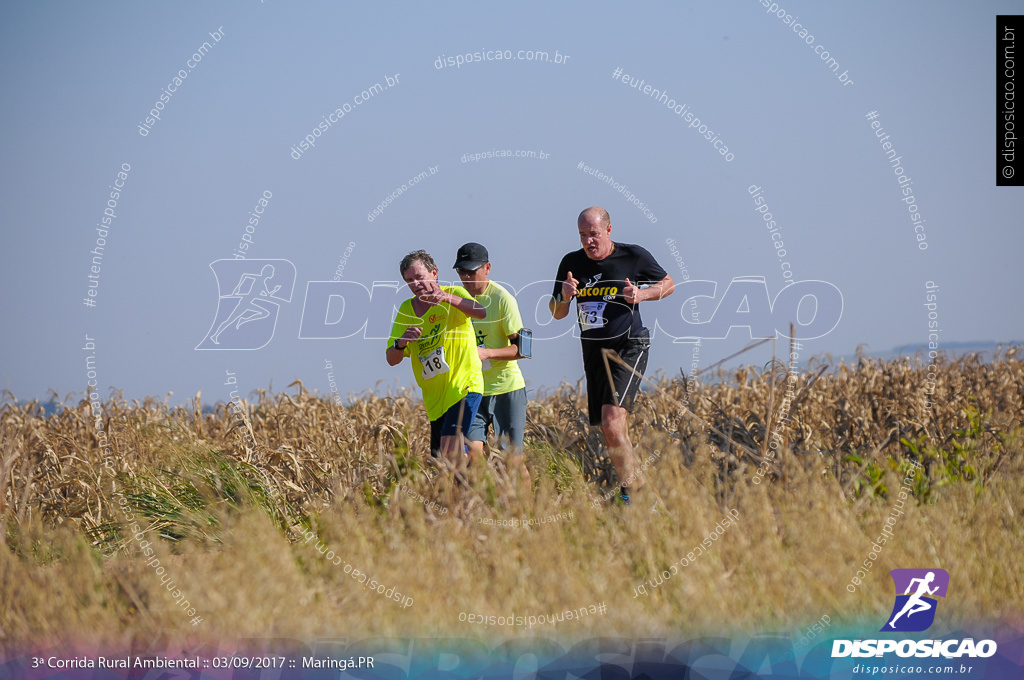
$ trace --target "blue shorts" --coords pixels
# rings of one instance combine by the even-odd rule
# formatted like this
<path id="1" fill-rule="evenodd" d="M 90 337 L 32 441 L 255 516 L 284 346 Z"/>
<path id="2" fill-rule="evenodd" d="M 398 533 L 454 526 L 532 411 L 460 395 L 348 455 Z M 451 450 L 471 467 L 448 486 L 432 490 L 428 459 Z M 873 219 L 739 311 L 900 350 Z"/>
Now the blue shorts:
<path id="1" fill-rule="evenodd" d="M 453 436 L 461 429 L 463 435 L 468 437 L 470 427 L 480 406 L 482 394 L 470 392 L 466 396 L 451 407 L 439 418 L 430 422 L 431 426 L 430 447 L 432 456 L 439 457 L 441 449 L 441 437 L 446 436 Z M 461 428 L 459 421 L 460 410 L 462 414 Z"/>
<path id="2" fill-rule="evenodd" d="M 472 441 L 486 441 L 489 426 L 493 425 L 495 435 L 499 442 L 499 447 L 505 437 L 509 438 L 514 453 L 522 453 L 527 407 L 527 396 L 525 387 L 504 394 L 484 396 L 468 434 L 468 439 Z"/>

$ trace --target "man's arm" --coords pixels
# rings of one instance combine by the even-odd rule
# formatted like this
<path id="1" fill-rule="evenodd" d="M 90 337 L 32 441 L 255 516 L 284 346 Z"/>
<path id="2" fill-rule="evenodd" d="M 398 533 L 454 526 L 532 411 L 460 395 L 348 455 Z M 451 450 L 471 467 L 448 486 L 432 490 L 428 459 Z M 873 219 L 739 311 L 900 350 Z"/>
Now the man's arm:
<path id="1" fill-rule="evenodd" d="M 645 301 L 660 300 L 674 292 L 674 283 L 670 275 L 666 275 L 664 279 L 646 288 L 639 288 L 627 279 L 625 280 L 626 284 L 622 291 L 625 302 L 629 304 L 634 304 Z"/>
<path id="2" fill-rule="evenodd" d="M 396 348 L 393 342 L 386 350 L 386 361 L 391 367 L 400 364 L 404 357 L 404 349 L 409 343 L 418 339 L 422 333 L 422 328 L 418 327 L 410 327 L 396 340 L 401 348 Z"/>
<path id="3" fill-rule="evenodd" d="M 396 349 L 393 345 L 386 350 L 386 361 L 391 366 L 395 366 L 402 362 L 404 355 L 404 350 Z"/>
<path id="4" fill-rule="evenodd" d="M 567 279 L 562 283 L 561 296 L 561 301 L 556 300 L 553 296 L 549 300 L 549 309 L 552 315 L 556 320 L 560 320 L 564 318 L 568 315 L 572 298 L 576 295 L 577 289 L 579 282 L 573 276 L 570 270 L 567 274 Z"/>
<path id="5" fill-rule="evenodd" d="M 482 320 L 486 317 L 486 309 L 478 302 L 474 299 L 461 297 L 461 296 L 450 294 L 451 299 L 449 304 L 471 318 Z"/>
<path id="6" fill-rule="evenodd" d="M 486 310 L 481 304 L 471 297 L 467 298 L 445 291 L 438 286 L 437 289 L 433 294 L 422 296 L 423 299 L 434 304 L 448 304 L 461 312 L 471 318 L 481 320 L 486 317 Z"/>
<path id="7" fill-rule="evenodd" d="M 519 330 L 524 327 L 517 300 L 508 292 L 498 295 L 497 304 L 498 312 L 501 316 L 500 323 L 501 334 L 507 336 L 510 345 L 500 348 L 481 348 L 480 360 L 493 359 L 510 361 L 523 358 L 519 353 L 515 343 L 519 335 Z"/>
<path id="8" fill-rule="evenodd" d="M 675 288 L 673 279 L 670 275 L 666 275 L 664 279 L 650 286 L 643 291 L 645 295 L 643 299 L 647 301 L 658 300 L 663 299 L 673 293 Z"/>
<path id="9" fill-rule="evenodd" d="M 554 319 L 559 320 L 563 319 L 569 314 L 570 302 L 559 302 L 553 297 L 549 297 L 549 309 Z"/>
<path id="10" fill-rule="evenodd" d="M 510 344 L 509 346 L 495 349 L 482 347 L 478 348 L 481 361 L 488 359 L 505 360 L 515 360 L 521 358 L 518 352 L 518 348 L 515 344 Z M 518 332 L 509 336 L 509 340 L 513 343 L 518 336 Z"/>

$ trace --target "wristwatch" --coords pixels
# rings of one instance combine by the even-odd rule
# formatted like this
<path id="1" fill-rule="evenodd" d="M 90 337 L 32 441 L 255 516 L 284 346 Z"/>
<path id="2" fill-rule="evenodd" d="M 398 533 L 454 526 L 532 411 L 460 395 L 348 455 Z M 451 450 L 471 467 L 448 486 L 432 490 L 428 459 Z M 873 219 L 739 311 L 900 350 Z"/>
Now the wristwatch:
<path id="1" fill-rule="evenodd" d="M 405 347 L 406 346 L 399 346 L 399 341 L 400 343 L 401 338 L 397 338 L 399 339 L 396 339 L 393 345 L 395 349 L 400 351 L 404 351 Z M 406 347 L 408 344 L 407 342 Z"/>

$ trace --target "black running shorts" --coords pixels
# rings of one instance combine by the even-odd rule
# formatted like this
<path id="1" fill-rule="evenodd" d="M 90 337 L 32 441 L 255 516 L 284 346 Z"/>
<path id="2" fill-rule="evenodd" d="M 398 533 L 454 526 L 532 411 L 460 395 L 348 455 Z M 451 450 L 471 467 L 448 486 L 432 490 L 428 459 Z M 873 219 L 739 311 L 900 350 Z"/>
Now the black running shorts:
<path id="1" fill-rule="evenodd" d="M 642 378 L 647 366 L 650 345 L 649 330 L 643 327 L 637 337 L 631 338 L 627 336 L 605 340 L 582 340 L 584 368 L 587 384 L 589 421 L 592 426 L 600 425 L 602 420 L 601 411 L 604 404 L 618 405 L 631 411 L 634 400 L 641 386 Z M 609 357 L 607 369 L 601 350 L 606 348 L 613 350 L 628 367 Z M 609 368 L 614 382 L 614 391 L 609 383 L 608 376 Z"/>

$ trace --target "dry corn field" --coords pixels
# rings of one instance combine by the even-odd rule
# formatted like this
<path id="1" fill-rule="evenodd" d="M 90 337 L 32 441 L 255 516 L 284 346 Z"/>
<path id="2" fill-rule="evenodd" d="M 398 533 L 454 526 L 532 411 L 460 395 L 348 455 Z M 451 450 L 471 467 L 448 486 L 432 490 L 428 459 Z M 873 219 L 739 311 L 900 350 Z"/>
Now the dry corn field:
<path id="1" fill-rule="evenodd" d="M 892 606 L 891 568 L 940 567 L 951 573 L 950 595 L 942 605 L 943 625 L 1020 620 L 1024 609 L 1024 493 L 1023 350 L 1015 346 L 984 363 L 974 356 L 940 362 L 931 408 L 926 408 L 926 372 L 915 359 L 831 365 L 817 358 L 798 374 L 788 398 L 784 365 L 735 369 L 701 381 L 663 378 L 640 399 L 630 423 L 646 486 L 627 508 L 604 498 L 616 484 L 598 432 L 586 426 L 584 390 L 577 384 L 533 399 L 529 405 L 526 458 L 534 483 L 528 495 L 495 456 L 457 480 L 426 465 L 429 430 L 422 406 L 408 393 L 358 398 L 345 408 L 294 383 L 285 394 L 252 393 L 238 416 L 224 404 L 205 406 L 199 394 L 186 408 L 112 398 L 103 403 L 98 424 L 87 401 L 67 402 L 63 411 L 45 418 L 38 404 L 19 405 L 7 394 L 0 433 L 0 647 L 50 643 L 134 644 L 165 634 L 207 638 L 435 635 L 463 637 L 699 634 L 709 631 L 797 633 L 827 613 L 835 631 L 864 622 L 878 629 Z M 854 594 L 847 589 L 892 509 L 913 460 L 922 466 L 892 535 Z M 474 616 L 538 616 L 582 608 L 588 616 L 529 627 L 468 623 Z M 700 555 L 666 579 L 659 576 L 696 548 L 730 509 L 740 518 Z"/>

